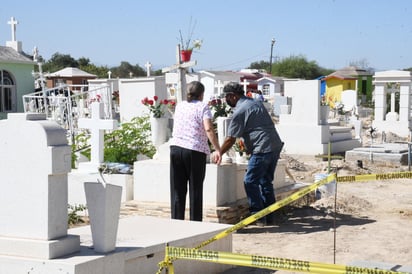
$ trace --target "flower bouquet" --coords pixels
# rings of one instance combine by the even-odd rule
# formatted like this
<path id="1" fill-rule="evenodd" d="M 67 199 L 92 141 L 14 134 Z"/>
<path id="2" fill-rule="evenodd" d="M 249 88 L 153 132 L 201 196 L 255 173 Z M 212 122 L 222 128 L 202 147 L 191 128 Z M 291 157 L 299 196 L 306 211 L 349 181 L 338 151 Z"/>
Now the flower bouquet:
<path id="1" fill-rule="evenodd" d="M 238 153 L 239 153 L 240 156 L 243 156 L 244 152 L 246 155 L 246 148 L 242 139 L 238 138 L 235 143 L 233 147 L 234 150 Z"/>
<path id="2" fill-rule="evenodd" d="M 231 107 L 224 102 L 219 98 L 212 98 L 208 103 L 209 106 L 211 110 L 213 116 L 213 120 L 214 120 L 218 117 L 225 117 L 230 116 L 228 115 L 232 113 L 232 111 Z"/>
<path id="3" fill-rule="evenodd" d="M 165 109 L 169 103 L 169 100 L 165 99 L 163 100 L 159 100 L 158 96 L 154 95 L 153 99 L 148 99 L 148 97 L 146 97 L 140 102 L 144 105 L 147 106 L 150 112 L 154 118 L 160 118 L 164 116 L 165 110 Z"/>

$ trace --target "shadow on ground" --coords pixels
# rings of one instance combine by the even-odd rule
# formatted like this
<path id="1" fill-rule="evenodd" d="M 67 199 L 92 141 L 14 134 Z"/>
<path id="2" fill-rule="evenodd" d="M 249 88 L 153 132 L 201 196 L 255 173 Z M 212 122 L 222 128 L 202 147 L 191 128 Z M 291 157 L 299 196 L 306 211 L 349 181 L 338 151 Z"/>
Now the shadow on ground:
<path id="1" fill-rule="evenodd" d="M 341 225 L 348 226 L 358 226 L 374 222 L 376 221 L 365 217 L 360 217 L 349 214 L 335 213 L 329 213 L 329 214 L 322 210 L 308 206 L 304 206 L 302 207 L 289 207 L 283 210 L 283 214 L 286 218 L 282 222 L 272 226 L 259 227 L 252 225 L 248 226 L 237 231 L 237 233 L 289 233 L 306 234 L 323 231 L 327 231 L 334 228 L 338 229 Z"/>
<path id="2" fill-rule="evenodd" d="M 376 220 L 369 219 L 365 217 L 358 217 L 350 214 L 334 213 L 327 214 L 324 210 L 315 208 L 308 206 L 301 207 L 287 207 L 282 210 L 282 215 L 286 218 L 283 218 L 282 222 L 276 225 L 260 227 L 253 225 L 248 226 L 237 231 L 236 233 L 256 234 L 257 233 L 284 233 L 305 234 L 323 231 L 328 231 L 334 228 L 338 229 L 341 226 L 357 226 L 375 222 Z M 223 272 L 220 274 L 272 274 L 277 272 L 276 270 L 260 269 L 258 268 L 238 266 Z"/>

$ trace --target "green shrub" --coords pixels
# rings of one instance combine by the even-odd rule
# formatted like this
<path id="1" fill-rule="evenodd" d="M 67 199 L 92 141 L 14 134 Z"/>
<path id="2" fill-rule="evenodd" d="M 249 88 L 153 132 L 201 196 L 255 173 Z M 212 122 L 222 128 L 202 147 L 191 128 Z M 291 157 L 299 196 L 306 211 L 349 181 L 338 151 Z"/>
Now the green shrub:
<path id="1" fill-rule="evenodd" d="M 136 160 L 138 155 L 144 155 L 150 158 L 152 158 L 156 151 L 155 148 L 150 140 L 150 129 L 151 131 L 149 116 L 144 116 L 142 117 L 133 117 L 130 122 L 122 123 L 118 129 L 106 134 L 104 138 L 105 142 L 104 156 L 105 162 L 123 163 L 132 165 Z"/>
<path id="2" fill-rule="evenodd" d="M 82 218 L 82 217 L 78 215 L 78 213 L 83 211 L 86 210 L 87 207 L 84 205 L 74 205 L 74 206 L 69 204 L 68 207 L 68 224 L 69 226 L 74 225 L 85 222 Z"/>
<path id="3" fill-rule="evenodd" d="M 109 133 L 105 134 L 104 139 L 105 144 L 104 147 L 104 156 L 105 162 L 122 163 L 132 165 L 136 160 L 138 155 L 144 155 L 147 157 L 152 158 L 156 151 L 149 137 L 151 132 L 150 121 L 149 116 L 144 116 L 140 117 L 133 117 L 130 122 L 122 123 L 119 128 Z M 74 163 L 77 157 L 75 153 L 80 151 L 80 153 L 90 159 L 90 153 L 91 151 L 89 143 L 90 136 L 87 130 L 82 131 L 74 137 L 75 142 L 72 146 L 72 167 L 74 167 Z"/>

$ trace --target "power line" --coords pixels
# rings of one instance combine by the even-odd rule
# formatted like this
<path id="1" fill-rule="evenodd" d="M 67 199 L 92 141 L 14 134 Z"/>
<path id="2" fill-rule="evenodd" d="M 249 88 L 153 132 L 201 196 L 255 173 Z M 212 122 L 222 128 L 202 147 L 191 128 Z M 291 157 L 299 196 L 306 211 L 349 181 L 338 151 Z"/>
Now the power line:
<path id="1" fill-rule="evenodd" d="M 253 56 L 237 61 L 232 63 L 218 66 L 216 66 L 208 68 L 210 70 L 220 69 L 224 67 L 234 66 L 235 65 L 249 61 L 253 59 L 256 59 L 257 57 L 261 57 L 265 56 L 266 51 L 261 50 L 263 51 L 262 52 Z"/>

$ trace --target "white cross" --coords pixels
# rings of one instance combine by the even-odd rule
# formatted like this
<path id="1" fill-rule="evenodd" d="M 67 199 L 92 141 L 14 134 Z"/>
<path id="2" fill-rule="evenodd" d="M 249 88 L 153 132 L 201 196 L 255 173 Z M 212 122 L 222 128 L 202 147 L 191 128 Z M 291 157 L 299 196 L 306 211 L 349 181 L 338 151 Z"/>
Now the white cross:
<path id="1" fill-rule="evenodd" d="M 39 52 L 37 46 L 35 46 L 33 50 L 33 61 L 37 62 L 38 60 L 38 56 Z"/>
<path id="2" fill-rule="evenodd" d="M 247 86 L 251 83 L 249 82 L 245 79 L 244 78 L 243 82 L 240 83 L 243 85 L 243 88 L 245 92 L 246 95 L 247 92 Z"/>
<path id="3" fill-rule="evenodd" d="M 12 37 L 12 41 L 16 41 L 16 26 L 18 23 L 17 19 L 16 21 L 14 17 L 11 17 L 10 21 L 8 21 L 8 24 L 12 25 L 11 26 Z"/>
<path id="4" fill-rule="evenodd" d="M 180 52 L 180 45 L 177 45 L 177 54 L 176 56 L 177 64 L 162 69 L 162 73 L 169 72 L 173 70 L 177 70 L 178 76 L 178 80 L 177 87 L 175 95 L 177 103 L 181 102 L 182 101 L 187 97 L 185 95 L 186 91 L 185 89 L 186 85 L 186 79 L 185 75 L 186 71 L 186 68 L 190 67 L 195 66 L 197 62 L 195 61 L 191 61 L 182 63 L 181 61 Z"/>
<path id="5" fill-rule="evenodd" d="M 150 62 L 146 62 L 145 66 L 146 68 L 147 73 L 147 77 L 150 77 L 151 75 L 151 70 L 152 64 Z"/>
<path id="6" fill-rule="evenodd" d="M 215 82 L 215 87 L 217 90 L 217 94 L 219 97 L 222 93 L 224 87 L 224 83 L 220 80 L 216 81 Z"/>
<path id="7" fill-rule="evenodd" d="M 118 124 L 117 120 L 103 119 L 104 115 L 104 104 L 101 102 L 93 102 L 91 105 L 92 111 L 91 118 L 80 118 L 78 121 L 78 128 L 86 128 L 90 129 L 91 133 L 91 159 L 90 163 L 92 167 L 97 169 L 104 160 L 104 130 L 113 130 L 118 128 Z"/>
<path id="8" fill-rule="evenodd" d="M 111 79 L 111 74 L 113 73 L 109 70 L 107 73 L 108 75 L 108 79 Z"/>

